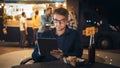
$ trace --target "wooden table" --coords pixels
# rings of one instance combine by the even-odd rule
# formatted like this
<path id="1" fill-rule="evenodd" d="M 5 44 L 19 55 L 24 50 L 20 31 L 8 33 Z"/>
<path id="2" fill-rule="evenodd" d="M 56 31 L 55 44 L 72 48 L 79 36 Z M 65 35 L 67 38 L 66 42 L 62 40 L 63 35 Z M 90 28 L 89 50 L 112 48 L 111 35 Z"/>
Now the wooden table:
<path id="1" fill-rule="evenodd" d="M 66 64 L 61 61 L 54 61 L 50 62 L 47 62 L 37 63 L 25 65 L 22 65 L 12 66 L 12 68 L 120 68 L 120 67 L 110 65 L 97 62 L 93 64 L 87 64 L 87 63 L 77 66 L 79 67 L 74 67 L 68 64 Z"/>

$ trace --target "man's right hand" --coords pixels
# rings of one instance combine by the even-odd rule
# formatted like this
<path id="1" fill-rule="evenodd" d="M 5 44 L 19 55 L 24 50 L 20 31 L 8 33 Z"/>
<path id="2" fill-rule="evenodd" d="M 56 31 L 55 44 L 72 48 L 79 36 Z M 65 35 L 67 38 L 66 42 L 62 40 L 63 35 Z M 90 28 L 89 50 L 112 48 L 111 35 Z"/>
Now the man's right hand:
<path id="1" fill-rule="evenodd" d="M 28 35 L 28 31 L 26 30 L 25 29 L 25 34 Z"/>
<path id="2" fill-rule="evenodd" d="M 56 58 L 58 59 L 62 59 L 63 57 L 63 52 L 59 50 L 53 50 L 49 52 L 51 53 L 50 54 Z"/>

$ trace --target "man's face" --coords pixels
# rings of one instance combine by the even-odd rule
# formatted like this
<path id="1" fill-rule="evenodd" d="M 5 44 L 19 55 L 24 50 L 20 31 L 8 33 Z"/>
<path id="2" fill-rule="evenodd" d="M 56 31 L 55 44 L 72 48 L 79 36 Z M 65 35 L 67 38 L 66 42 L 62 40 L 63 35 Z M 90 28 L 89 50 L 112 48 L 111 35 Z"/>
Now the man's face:
<path id="1" fill-rule="evenodd" d="M 52 9 L 48 9 L 50 10 L 46 10 L 46 14 L 49 15 L 52 13 Z"/>
<path id="2" fill-rule="evenodd" d="M 58 14 L 54 14 L 53 18 L 54 16 L 54 24 L 57 31 L 60 31 L 65 30 L 67 24 L 67 20 L 65 16 Z"/>
<path id="3" fill-rule="evenodd" d="M 26 14 L 24 14 L 24 17 L 26 17 Z"/>

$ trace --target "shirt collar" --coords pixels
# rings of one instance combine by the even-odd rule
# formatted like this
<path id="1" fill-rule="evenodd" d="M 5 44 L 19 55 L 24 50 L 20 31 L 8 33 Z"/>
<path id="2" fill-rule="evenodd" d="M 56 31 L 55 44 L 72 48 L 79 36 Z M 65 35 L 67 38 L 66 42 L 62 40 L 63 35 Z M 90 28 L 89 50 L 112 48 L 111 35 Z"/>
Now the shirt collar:
<path id="1" fill-rule="evenodd" d="M 67 35 L 66 34 L 70 33 L 70 30 L 66 25 L 65 32 L 63 35 Z M 53 32 L 56 36 L 56 28 L 55 29 L 54 27 Z"/>

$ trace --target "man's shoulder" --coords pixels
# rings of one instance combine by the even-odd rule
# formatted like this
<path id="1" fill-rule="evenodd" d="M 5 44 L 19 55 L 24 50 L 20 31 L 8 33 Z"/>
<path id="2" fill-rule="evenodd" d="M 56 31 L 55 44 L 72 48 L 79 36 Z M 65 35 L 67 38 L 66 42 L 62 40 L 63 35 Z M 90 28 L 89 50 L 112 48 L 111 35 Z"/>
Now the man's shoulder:
<path id="1" fill-rule="evenodd" d="M 41 17 L 46 17 L 46 15 L 41 15 Z"/>
<path id="2" fill-rule="evenodd" d="M 54 34 L 54 30 L 45 30 L 44 32 L 40 33 L 38 33 L 39 38 L 50 38 L 54 37 L 55 33 Z"/>
<path id="3" fill-rule="evenodd" d="M 26 18 L 22 17 L 20 19 L 20 23 L 24 23 L 25 20 L 26 22 Z"/>
<path id="4" fill-rule="evenodd" d="M 50 29 L 52 30 L 46 30 L 42 33 L 45 34 L 51 35 L 52 32 L 52 35 L 55 31 L 55 29 Z"/>
<path id="5" fill-rule="evenodd" d="M 19 18 L 22 19 L 26 19 L 23 17 Z"/>
<path id="6" fill-rule="evenodd" d="M 67 31 L 68 29 L 68 33 L 78 33 L 79 31 L 74 29 L 68 28 Z"/>

